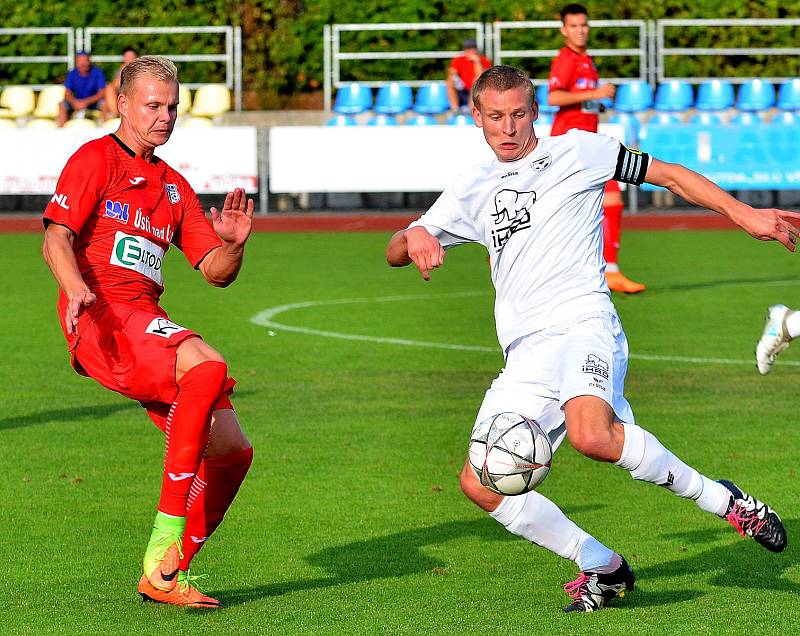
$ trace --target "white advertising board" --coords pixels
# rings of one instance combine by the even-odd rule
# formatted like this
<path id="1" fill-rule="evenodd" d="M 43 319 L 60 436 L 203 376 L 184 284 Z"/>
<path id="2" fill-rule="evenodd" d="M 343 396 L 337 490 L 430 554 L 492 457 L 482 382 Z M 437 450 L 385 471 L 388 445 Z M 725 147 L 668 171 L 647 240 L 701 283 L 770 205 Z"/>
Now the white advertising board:
<path id="1" fill-rule="evenodd" d="M 269 167 L 270 191 L 280 193 L 313 192 L 432 192 L 443 190 L 459 172 L 492 158 L 493 154 L 485 142 L 481 130 L 474 126 L 442 126 L 345 126 L 339 127 L 299 126 L 270 128 L 269 141 Z M 601 125 L 600 132 L 622 140 L 625 131 L 618 125 Z M 537 134 L 541 136 L 549 134 L 549 126 L 536 126 Z"/>
<path id="2" fill-rule="evenodd" d="M 175 129 L 168 143 L 156 149 L 156 154 L 181 173 L 198 193 L 226 193 L 236 187 L 242 187 L 248 192 L 258 191 L 257 129 L 253 127 L 215 127 L 207 128 Z M 68 159 L 83 143 L 108 133 L 100 129 L 87 131 L 57 129 L 1 129 L 0 134 L 0 194 L 53 194 L 60 171 Z"/>

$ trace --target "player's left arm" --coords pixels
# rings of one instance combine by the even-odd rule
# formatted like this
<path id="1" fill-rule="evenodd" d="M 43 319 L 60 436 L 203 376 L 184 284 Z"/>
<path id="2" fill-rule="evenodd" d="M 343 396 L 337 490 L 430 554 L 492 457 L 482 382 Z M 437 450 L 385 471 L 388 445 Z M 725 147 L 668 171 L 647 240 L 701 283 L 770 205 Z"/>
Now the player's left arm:
<path id="1" fill-rule="evenodd" d="M 227 287 L 236 279 L 242 264 L 245 244 L 251 232 L 254 207 L 253 200 L 247 198 L 244 189 L 237 188 L 232 192 L 227 194 L 221 211 L 214 207 L 210 209 L 213 229 L 222 242 L 221 246 L 214 249 L 201 261 L 198 267 L 206 280 L 211 284 L 218 287 Z"/>
<path id="2" fill-rule="evenodd" d="M 797 238 L 800 234 L 800 213 L 777 209 L 756 209 L 738 200 L 703 176 L 681 165 L 660 161 L 652 157 L 644 179 L 648 183 L 666 188 L 691 204 L 701 206 L 727 217 L 756 239 L 778 241 L 790 251 L 795 252 Z"/>

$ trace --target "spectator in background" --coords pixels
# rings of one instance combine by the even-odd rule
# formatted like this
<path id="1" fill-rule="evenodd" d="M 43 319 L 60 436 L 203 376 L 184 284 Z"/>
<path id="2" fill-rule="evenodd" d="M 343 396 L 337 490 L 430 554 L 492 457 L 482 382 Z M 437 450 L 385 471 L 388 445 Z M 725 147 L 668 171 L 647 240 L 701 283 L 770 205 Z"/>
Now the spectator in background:
<path id="1" fill-rule="evenodd" d="M 115 117 L 119 116 L 117 105 L 117 99 L 119 91 L 122 69 L 128 64 L 138 57 L 137 51 L 133 47 L 128 47 L 123 50 L 122 54 L 123 62 L 119 67 L 110 83 L 106 86 L 105 93 L 105 101 L 108 107 L 110 114 Z"/>
<path id="2" fill-rule="evenodd" d="M 551 64 L 548 104 L 561 107 L 554 117 L 550 135 L 560 135 L 574 128 L 596 133 L 601 99 L 614 98 L 616 88 L 610 84 L 600 85 L 598 72 L 591 57 L 587 52 L 589 29 L 587 9 L 582 5 L 574 3 L 564 6 L 560 13 L 562 24 L 561 30 L 565 45 Z M 607 181 L 603 203 L 603 254 L 606 261 L 605 275 L 610 289 L 617 292 L 636 293 L 646 290 L 645 285 L 631 280 L 622 274 L 618 265 L 622 214 L 624 206 L 620 188 L 617 181 Z"/>
<path id="3" fill-rule="evenodd" d="M 471 108 L 470 95 L 473 83 L 482 73 L 492 65 L 489 59 L 479 53 L 476 40 L 471 38 L 465 40 L 463 44 L 464 52 L 452 60 L 448 70 L 447 84 L 448 96 L 452 110 L 456 111 L 464 107 Z"/>
<path id="4" fill-rule="evenodd" d="M 104 98 L 106 83 L 102 71 L 91 63 L 89 52 L 79 51 L 76 55 L 74 68 L 67 74 L 65 84 L 66 92 L 65 99 L 60 105 L 57 125 L 62 128 L 74 111 L 98 110 L 106 120 L 110 116 L 108 107 Z"/>

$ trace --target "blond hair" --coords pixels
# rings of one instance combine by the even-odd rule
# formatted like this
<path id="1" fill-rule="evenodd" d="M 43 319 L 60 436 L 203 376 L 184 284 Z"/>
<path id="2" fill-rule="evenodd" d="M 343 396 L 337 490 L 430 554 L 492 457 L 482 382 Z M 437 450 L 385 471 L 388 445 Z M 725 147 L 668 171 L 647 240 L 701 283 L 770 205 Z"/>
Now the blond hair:
<path id="1" fill-rule="evenodd" d="M 515 67 L 503 65 L 496 65 L 483 72 L 473 85 L 471 93 L 472 100 L 476 108 L 480 109 L 480 97 L 483 92 L 490 90 L 501 92 L 521 87 L 525 89 L 529 96 L 531 105 L 535 103 L 535 92 L 529 76 L 523 71 Z"/>
<path id="2" fill-rule="evenodd" d="M 128 94 L 136 79 L 141 76 L 148 76 L 158 80 L 178 83 L 177 69 L 174 63 L 165 57 L 159 56 L 146 55 L 140 57 L 125 65 L 121 72 L 119 93 Z"/>

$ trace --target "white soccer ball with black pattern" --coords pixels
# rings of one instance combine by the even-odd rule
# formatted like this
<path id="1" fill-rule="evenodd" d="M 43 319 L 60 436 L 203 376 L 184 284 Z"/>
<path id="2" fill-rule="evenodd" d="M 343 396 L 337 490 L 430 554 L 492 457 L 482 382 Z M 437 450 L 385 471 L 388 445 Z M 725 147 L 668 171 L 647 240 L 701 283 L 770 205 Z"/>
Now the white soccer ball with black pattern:
<path id="1" fill-rule="evenodd" d="M 552 459 L 552 448 L 548 437 L 534 420 L 517 413 L 505 412 L 488 418 L 477 424 L 473 429 L 469 449 L 469 463 L 482 485 L 499 494 L 506 495 L 517 495 L 533 490 L 541 484 L 549 472 Z"/>

